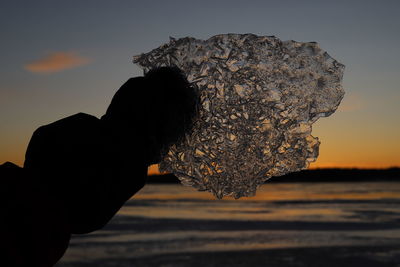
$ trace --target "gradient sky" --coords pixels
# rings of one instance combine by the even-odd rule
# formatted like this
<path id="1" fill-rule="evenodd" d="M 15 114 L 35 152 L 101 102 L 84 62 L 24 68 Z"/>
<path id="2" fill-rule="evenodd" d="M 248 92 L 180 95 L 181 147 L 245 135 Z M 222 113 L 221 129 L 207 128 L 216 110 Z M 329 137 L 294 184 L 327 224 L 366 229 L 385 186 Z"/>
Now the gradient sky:
<path id="1" fill-rule="evenodd" d="M 196 1 L 133 1 L 35 1 L 2 0 L 0 4 L 1 61 L 0 72 L 0 164 L 8 160 L 22 165 L 26 148 L 33 131 L 40 126 L 79 112 L 84 112 L 100 117 L 105 111 L 114 93 L 129 77 L 141 75 L 141 70 L 132 63 L 132 56 L 155 48 L 169 40 L 169 35 L 177 38 L 189 36 L 205 39 L 219 33 L 252 33 L 260 35 L 274 35 L 283 40 L 315 41 L 334 58 L 346 65 L 344 79 L 345 97 L 338 111 L 330 117 L 321 119 L 314 124 L 313 135 L 321 138 L 320 157 L 311 167 L 379 167 L 400 166 L 400 125 L 398 117 L 400 113 L 400 54 L 398 50 L 400 42 L 400 1 L 300 1 L 251 1 L 220 1 L 216 0 Z"/>

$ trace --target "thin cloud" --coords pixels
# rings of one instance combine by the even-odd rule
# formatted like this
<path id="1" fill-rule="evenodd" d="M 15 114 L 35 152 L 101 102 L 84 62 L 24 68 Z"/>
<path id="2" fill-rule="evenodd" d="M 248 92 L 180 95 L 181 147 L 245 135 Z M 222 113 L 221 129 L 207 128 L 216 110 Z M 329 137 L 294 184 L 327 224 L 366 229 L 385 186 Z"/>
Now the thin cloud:
<path id="1" fill-rule="evenodd" d="M 50 73 L 59 72 L 64 70 L 73 68 L 88 64 L 90 61 L 90 59 L 77 55 L 75 52 L 54 52 L 49 54 L 42 58 L 24 65 L 24 68 L 29 71 L 35 73 Z"/>

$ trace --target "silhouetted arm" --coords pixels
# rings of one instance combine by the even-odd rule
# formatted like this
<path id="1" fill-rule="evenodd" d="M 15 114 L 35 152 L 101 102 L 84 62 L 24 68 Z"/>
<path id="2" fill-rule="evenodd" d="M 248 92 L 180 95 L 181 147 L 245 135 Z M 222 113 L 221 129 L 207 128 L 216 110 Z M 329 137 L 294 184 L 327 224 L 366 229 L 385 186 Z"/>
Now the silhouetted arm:
<path id="1" fill-rule="evenodd" d="M 49 197 L 46 191 L 23 169 L 11 163 L 0 165 L 0 209 L 1 213 L 0 228 L 0 233 L 1 239 L 0 250 L 1 266 L 32 266 L 51 267 L 61 258 L 67 248 L 71 234 L 69 227 L 66 221 L 65 213 L 60 203 Z"/>
<path id="2" fill-rule="evenodd" d="M 87 114 L 80 113 L 39 128 L 33 135 L 26 152 L 25 168 L 31 172 L 35 180 L 48 190 L 50 196 L 62 202 L 66 208 L 72 233 L 87 233 L 100 229 L 110 220 L 126 201 L 144 186 L 147 173 L 147 167 L 141 158 L 140 151 L 132 151 L 112 135 L 107 128 L 104 128 L 100 120 Z M 129 154 L 139 153 L 134 157 L 127 159 Z"/>

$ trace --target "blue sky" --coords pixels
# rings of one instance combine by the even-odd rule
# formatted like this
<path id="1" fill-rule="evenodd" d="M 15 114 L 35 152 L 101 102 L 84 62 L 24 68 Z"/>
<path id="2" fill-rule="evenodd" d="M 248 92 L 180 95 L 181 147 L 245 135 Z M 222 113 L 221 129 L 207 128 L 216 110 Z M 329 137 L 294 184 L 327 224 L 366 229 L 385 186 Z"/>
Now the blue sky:
<path id="1" fill-rule="evenodd" d="M 9 160 L 22 164 L 26 146 L 33 131 L 39 126 L 78 112 L 84 112 L 98 116 L 104 113 L 114 93 L 129 77 L 141 75 L 140 69 L 132 64 L 132 56 L 152 49 L 168 41 L 170 35 L 177 38 L 189 36 L 205 39 L 219 33 L 252 33 L 260 35 L 274 35 L 283 40 L 315 41 L 334 58 L 346 65 L 344 80 L 346 95 L 340 110 L 329 118 L 322 118 L 315 124 L 313 134 L 321 139 L 320 157 L 316 166 L 385 166 L 400 165 L 399 149 L 400 128 L 397 117 L 400 113 L 400 67 L 399 38 L 400 20 L 398 15 L 400 10 L 400 1 L 253 1 L 32 1 L 4 1 L 0 3 L 1 60 L 0 71 L 0 163 Z M 28 67 L 59 57 L 66 59 L 63 64 L 49 72 Z"/>

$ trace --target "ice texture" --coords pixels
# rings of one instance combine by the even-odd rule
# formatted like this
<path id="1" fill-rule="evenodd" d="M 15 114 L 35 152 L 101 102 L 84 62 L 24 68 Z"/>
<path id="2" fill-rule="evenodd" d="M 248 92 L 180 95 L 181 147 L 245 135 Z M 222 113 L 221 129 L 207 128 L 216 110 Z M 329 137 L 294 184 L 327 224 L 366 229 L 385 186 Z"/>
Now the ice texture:
<path id="1" fill-rule="evenodd" d="M 259 36 L 252 34 L 220 34 L 204 40 L 189 37 L 178 39 L 171 38 L 169 42 L 149 52 L 134 57 L 134 62 L 143 68 L 145 73 L 152 68 L 162 66 L 177 66 L 185 72 L 189 81 L 199 90 L 200 100 L 200 110 L 192 131 L 188 133 L 183 141 L 172 146 L 160 165 L 160 170 L 174 173 L 181 181 L 185 185 L 212 192 L 218 198 L 229 195 L 235 198 L 254 195 L 258 186 L 262 185 L 268 178 L 306 169 L 318 157 L 320 141 L 311 135 L 312 125 L 318 118 L 330 116 L 337 108 L 345 93 L 341 85 L 344 65 L 338 62 L 321 49 L 317 43 L 311 42 L 282 41 L 274 36 Z"/>

